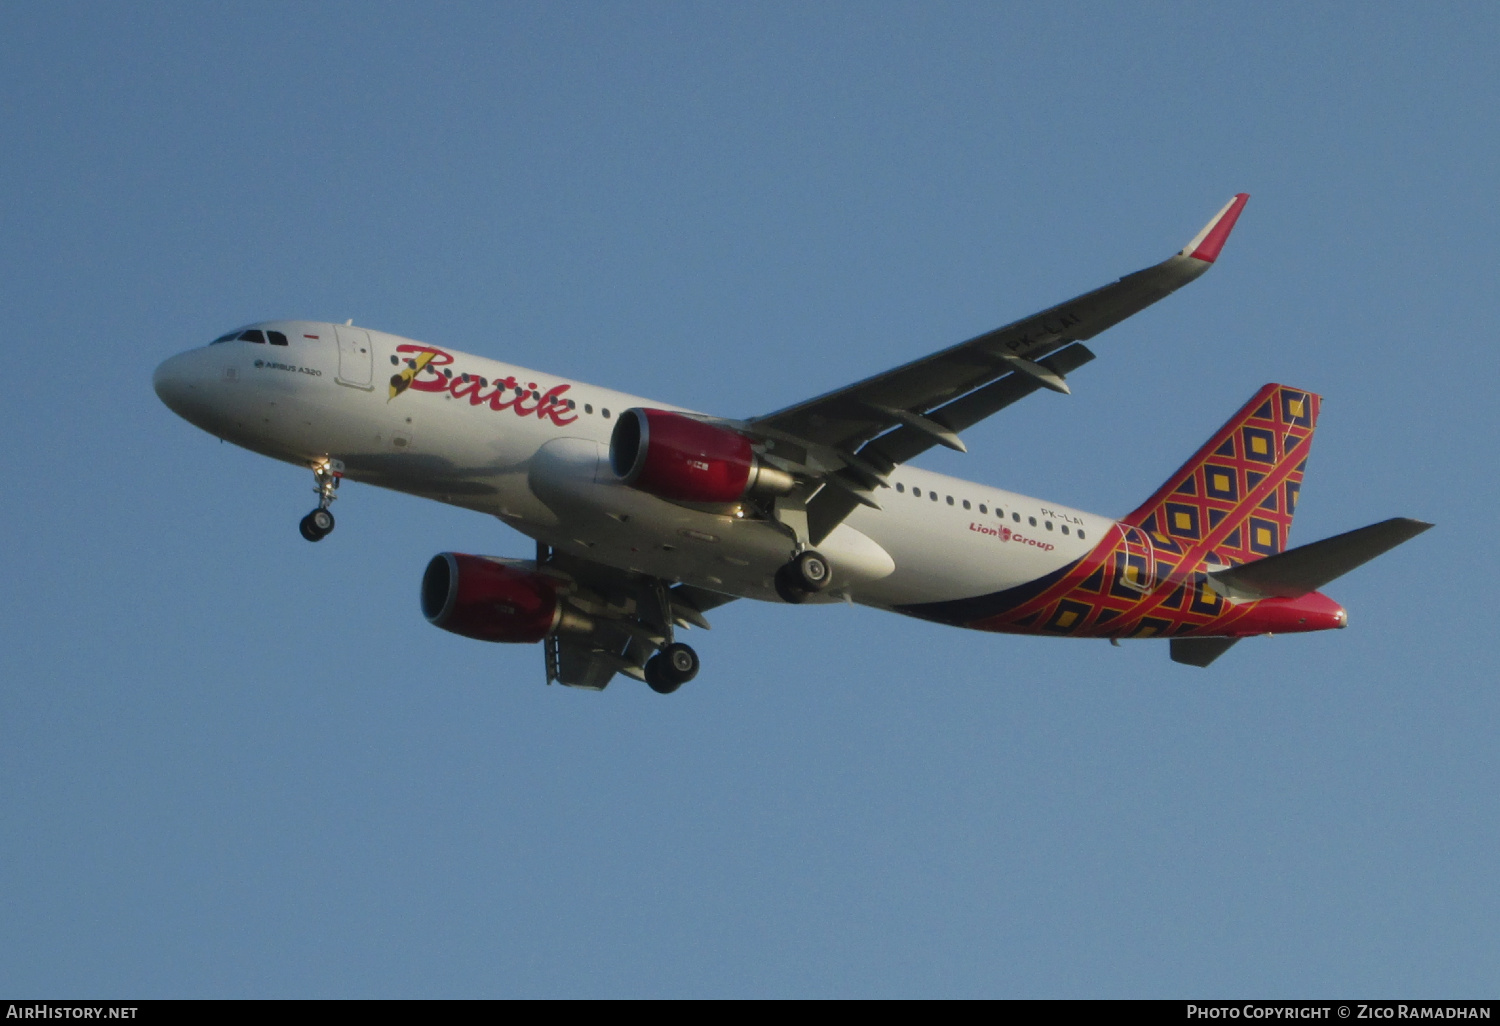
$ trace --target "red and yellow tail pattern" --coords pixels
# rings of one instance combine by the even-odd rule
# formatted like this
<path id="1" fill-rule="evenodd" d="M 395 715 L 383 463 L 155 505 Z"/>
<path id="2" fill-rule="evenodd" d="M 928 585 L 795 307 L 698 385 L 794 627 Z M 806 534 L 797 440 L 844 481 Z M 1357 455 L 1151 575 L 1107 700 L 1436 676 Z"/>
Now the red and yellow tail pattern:
<path id="1" fill-rule="evenodd" d="M 1148 500 L 1122 521 L 1147 533 L 1160 563 L 1191 566 L 1202 562 L 1234 565 L 1276 554 L 1285 549 L 1321 404 L 1318 394 L 1268 383 Z"/>
<path id="2" fill-rule="evenodd" d="M 1033 582 L 986 596 L 908 608 L 907 613 L 982 630 L 1075 637 L 1140 637 L 1240 635 L 1273 629 L 1257 609 L 1265 603 L 1230 603 L 1214 589 L 1204 570 L 1252 561 L 1284 551 L 1320 407 L 1320 397 L 1308 391 L 1267 384 L 1142 506 L 1119 522 L 1087 556 Z"/>

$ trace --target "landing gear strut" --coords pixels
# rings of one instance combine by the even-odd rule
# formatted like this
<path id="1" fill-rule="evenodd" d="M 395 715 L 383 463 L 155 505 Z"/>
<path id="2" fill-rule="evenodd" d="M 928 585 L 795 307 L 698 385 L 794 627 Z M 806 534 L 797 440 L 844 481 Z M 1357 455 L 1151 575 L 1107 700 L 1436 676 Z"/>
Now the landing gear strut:
<path id="1" fill-rule="evenodd" d="M 777 593 L 786 602 L 796 604 L 804 603 L 811 595 L 824 591 L 832 582 L 832 570 L 825 557 L 815 551 L 808 550 L 800 553 L 776 572 L 774 582 Z"/>
<path id="2" fill-rule="evenodd" d="M 335 520 L 328 508 L 336 498 L 336 491 L 342 478 L 343 464 L 335 460 L 328 460 L 313 467 L 316 484 L 315 490 L 319 497 L 318 507 L 301 519 L 299 529 L 303 537 L 310 542 L 316 542 L 327 536 L 335 528 Z"/>
<path id="3" fill-rule="evenodd" d="M 665 646 L 645 664 L 644 671 L 648 686 L 659 694 L 670 694 L 695 677 L 700 667 L 700 661 L 694 650 L 686 644 L 673 643 Z"/>

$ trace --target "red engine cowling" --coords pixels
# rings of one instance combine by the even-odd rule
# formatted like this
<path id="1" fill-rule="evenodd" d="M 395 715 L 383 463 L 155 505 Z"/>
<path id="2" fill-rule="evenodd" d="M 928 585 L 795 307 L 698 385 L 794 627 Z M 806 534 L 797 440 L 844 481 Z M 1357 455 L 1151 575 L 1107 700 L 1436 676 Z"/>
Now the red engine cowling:
<path id="1" fill-rule="evenodd" d="M 787 494 L 797 485 L 791 474 L 757 460 L 749 439 L 739 433 L 671 411 L 636 408 L 622 412 L 611 437 L 610 462 L 623 483 L 669 501 L 711 504 L 731 504 L 750 494 Z"/>
<path id="2" fill-rule="evenodd" d="M 583 626 L 576 614 L 567 613 L 558 599 L 565 582 L 537 571 L 532 563 L 450 552 L 437 555 L 428 564 L 421 584 L 421 604 L 424 615 L 434 625 L 465 637 L 492 642 L 536 643 L 564 626 Z"/>

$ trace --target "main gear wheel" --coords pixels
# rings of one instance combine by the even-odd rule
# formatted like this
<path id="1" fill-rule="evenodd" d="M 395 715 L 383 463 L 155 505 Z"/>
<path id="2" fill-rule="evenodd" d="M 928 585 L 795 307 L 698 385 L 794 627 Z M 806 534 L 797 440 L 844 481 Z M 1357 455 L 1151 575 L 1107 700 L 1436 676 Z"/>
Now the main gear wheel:
<path id="1" fill-rule="evenodd" d="M 831 567 L 826 558 L 816 551 L 808 550 L 799 554 L 777 571 L 774 582 L 777 593 L 785 602 L 797 604 L 804 602 L 812 595 L 824 591 L 831 585 L 833 576 Z"/>
<path id="2" fill-rule="evenodd" d="M 657 693 L 668 694 L 676 691 L 683 684 L 692 680 L 699 671 L 700 661 L 694 650 L 686 644 L 674 643 L 665 646 L 647 662 L 644 669 L 647 683 Z"/>

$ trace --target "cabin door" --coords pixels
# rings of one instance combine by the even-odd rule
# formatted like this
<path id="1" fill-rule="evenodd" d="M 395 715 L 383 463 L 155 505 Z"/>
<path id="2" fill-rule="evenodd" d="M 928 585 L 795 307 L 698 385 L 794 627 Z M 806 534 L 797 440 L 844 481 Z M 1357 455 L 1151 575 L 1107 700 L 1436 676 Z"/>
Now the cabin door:
<path id="1" fill-rule="evenodd" d="M 362 329 L 341 325 L 336 327 L 339 355 L 338 383 L 367 390 L 372 388 L 373 366 L 373 354 L 368 332 Z"/>

